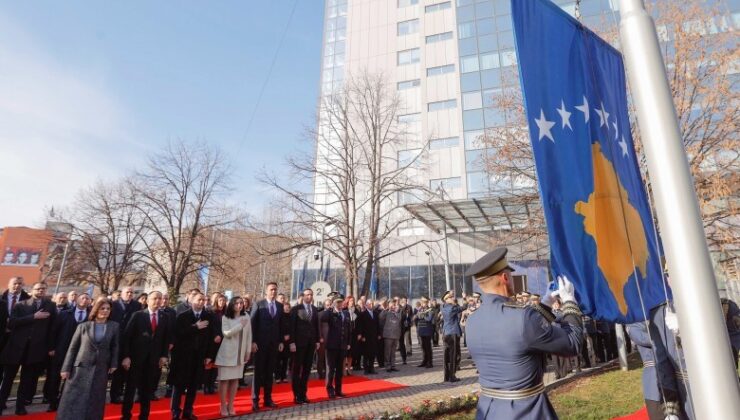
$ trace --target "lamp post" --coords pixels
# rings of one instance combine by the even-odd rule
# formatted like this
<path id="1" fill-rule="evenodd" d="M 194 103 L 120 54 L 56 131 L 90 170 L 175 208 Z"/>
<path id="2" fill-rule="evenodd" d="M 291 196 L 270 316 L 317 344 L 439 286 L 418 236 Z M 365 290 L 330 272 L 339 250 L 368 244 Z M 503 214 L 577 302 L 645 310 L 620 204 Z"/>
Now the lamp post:
<path id="1" fill-rule="evenodd" d="M 318 254 L 314 254 L 314 258 L 319 260 L 320 264 L 319 269 L 316 276 L 316 281 L 322 280 L 320 276 L 321 276 L 323 271 L 324 251 L 324 239 L 326 227 L 334 224 L 335 222 L 332 220 L 325 222 L 322 226 L 320 242 L 320 248 Z"/>
<path id="2" fill-rule="evenodd" d="M 428 257 L 428 285 L 429 299 L 432 299 L 433 291 L 432 287 L 433 281 L 432 266 L 432 262 L 431 253 L 428 249 L 425 253 Z"/>
<path id="3" fill-rule="evenodd" d="M 446 290 L 453 290 L 452 282 L 450 277 L 449 262 L 449 250 L 447 236 L 447 225 L 445 224 L 443 231 L 444 238 L 445 254 L 445 259 L 444 264 L 445 272 Z M 439 184 L 438 191 L 443 202 L 446 192 L 442 183 Z"/>

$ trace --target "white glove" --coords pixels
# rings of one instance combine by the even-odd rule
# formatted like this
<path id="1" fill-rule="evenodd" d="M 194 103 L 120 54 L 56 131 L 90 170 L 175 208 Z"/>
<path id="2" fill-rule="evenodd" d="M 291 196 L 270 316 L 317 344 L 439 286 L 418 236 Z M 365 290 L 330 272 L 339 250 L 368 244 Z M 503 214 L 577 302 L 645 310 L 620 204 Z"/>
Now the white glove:
<path id="1" fill-rule="evenodd" d="M 674 414 L 670 414 L 665 417 L 665 420 L 680 420 L 678 416 Z"/>
<path id="2" fill-rule="evenodd" d="M 665 323 L 666 327 L 672 331 L 675 335 L 678 335 L 679 331 L 679 326 L 677 317 L 675 313 L 676 312 L 670 311 L 672 310 L 667 310 L 665 316 Z"/>
<path id="3" fill-rule="evenodd" d="M 548 292 L 542 297 L 541 302 L 544 305 L 551 307 L 555 301 L 555 298 L 553 294 Z"/>
<path id="4" fill-rule="evenodd" d="M 568 280 L 566 276 L 562 275 L 557 277 L 558 283 L 558 293 L 563 303 L 570 301 L 577 304 L 575 296 L 575 290 L 573 284 Z"/>

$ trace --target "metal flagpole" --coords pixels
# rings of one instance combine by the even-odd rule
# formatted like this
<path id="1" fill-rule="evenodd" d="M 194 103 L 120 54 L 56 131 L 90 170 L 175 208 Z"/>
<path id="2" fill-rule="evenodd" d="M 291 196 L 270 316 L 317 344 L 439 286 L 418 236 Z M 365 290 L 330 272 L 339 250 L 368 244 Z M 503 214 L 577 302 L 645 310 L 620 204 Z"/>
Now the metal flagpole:
<path id="1" fill-rule="evenodd" d="M 720 307 L 715 278 L 706 242 L 699 209 L 677 119 L 654 24 L 644 7 L 642 0 L 620 0 L 620 37 L 651 178 L 657 211 L 674 292 L 692 396 L 696 418 L 707 419 L 740 418 L 740 390 L 734 364 L 729 351 L 729 339 Z"/>
<path id="2" fill-rule="evenodd" d="M 67 258 L 68 250 L 71 239 L 65 244 L 65 246 L 59 272 L 58 271 L 57 281 L 55 286 L 54 295 L 58 292 L 63 273 L 63 272 L 65 268 Z"/>

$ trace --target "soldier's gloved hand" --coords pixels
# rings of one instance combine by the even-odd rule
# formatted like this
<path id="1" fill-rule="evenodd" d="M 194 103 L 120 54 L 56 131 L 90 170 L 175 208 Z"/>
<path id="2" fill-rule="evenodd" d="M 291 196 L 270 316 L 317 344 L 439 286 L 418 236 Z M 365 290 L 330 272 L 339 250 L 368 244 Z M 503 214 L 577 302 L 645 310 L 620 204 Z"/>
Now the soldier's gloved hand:
<path id="1" fill-rule="evenodd" d="M 665 317 L 665 321 L 666 327 L 670 329 L 673 333 L 677 335 L 679 332 L 679 326 L 677 317 L 675 313 L 675 312 L 672 311 L 667 309 Z"/>
<path id="2" fill-rule="evenodd" d="M 547 306 L 551 308 L 556 299 L 554 294 L 548 291 L 542 298 L 541 301 L 542 304 Z"/>
<path id="3" fill-rule="evenodd" d="M 670 414 L 665 417 L 665 420 L 680 420 L 678 416 L 674 414 Z"/>
<path id="4" fill-rule="evenodd" d="M 558 285 L 558 293 L 563 303 L 568 302 L 572 302 L 577 304 L 575 296 L 575 290 L 574 285 L 570 282 L 566 276 L 562 275 L 557 277 Z"/>

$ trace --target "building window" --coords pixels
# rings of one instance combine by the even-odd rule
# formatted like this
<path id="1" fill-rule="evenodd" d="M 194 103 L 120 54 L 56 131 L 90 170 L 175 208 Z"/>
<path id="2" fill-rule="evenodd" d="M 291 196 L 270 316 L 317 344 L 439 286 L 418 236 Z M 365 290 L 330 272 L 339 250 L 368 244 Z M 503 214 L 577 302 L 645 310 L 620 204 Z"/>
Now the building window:
<path id="1" fill-rule="evenodd" d="M 412 80 L 404 81 L 397 83 L 397 90 L 404 90 L 409 89 L 420 86 L 420 79 L 416 79 Z"/>
<path id="2" fill-rule="evenodd" d="M 467 172 L 467 187 L 469 195 L 477 195 L 483 193 L 487 193 L 489 190 L 489 176 L 484 172 Z"/>
<path id="3" fill-rule="evenodd" d="M 409 6 L 416 5 L 418 4 L 418 0 L 398 0 L 397 4 L 398 6 L 398 8 L 408 7 Z"/>
<path id="4" fill-rule="evenodd" d="M 445 74 L 449 73 L 453 73 L 455 70 L 454 64 L 450 64 L 448 65 L 440 66 L 428 68 L 427 71 L 427 76 L 433 76 Z"/>
<path id="5" fill-rule="evenodd" d="M 420 120 L 420 113 L 412 113 L 410 114 L 399 115 L 398 118 L 398 122 L 401 123 L 408 123 L 419 122 Z"/>
<path id="6" fill-rule="evenodd" d="M 403 167 L 418 167 L 420 163 L 419 156 L 421 152 L 421 149 L 410 149 L 408 150 L 403 150 L 398 152 L 398 166 L 402 168 Z"/>
<path id="7" fill-rule="evenodd" d="M 469 22 L 465 23 L 458 24 L 458 38 L 463 39 L 472 37 L 476 35 L 474 22 Z"/>
<path id="8" fill-rule="evenodd" d="M 478 91 L 463 93 L 462 98 L 463 110 L 475 109 L 482 108 L 482 102 L 481 93 Z"/>
<path id="9" fill-rule="evenodd" d="M 421 193 L 417 191 L 398 191 L 398 204 L 401 205 L 411 204 L 418 203 L 422 201 Z"/>
<path id="10" fill-rule="evenodd" d="M 397 61 L 398 65 L 404 65 L 409 64 L 416 63 L 420 62 L 420 48 L 408 49 L 410 50 L 399 51 L 397 54 Z"/>
<path id="11" fill-rule="evenodd" d="M 461 68 L 461 73 L 467 73 L 477 71 L 479 70 L 479 64 L 477 55 L 471 55 L 473 56 L 462 57 L 460 58 Z"/>
<path id="12" fill-rule="evenodd" d="M 430 141 L 430 150 L 437 150 L 441 149 L 454 147 L 458 146 L 459 142 L 459 137 L 449 137 L 451 138 L 446 138 L 434 139 Z"/>
<path id="13" fill-rule="evenodd" d="M 464 134 L 465 148 L 469 150 L 473 150 L 483 148 L 485 147 L 485 136 L 483 130 L 477 130 L 473 131 L 466 131 Z"/>
<path id="14" fill-rule="evenodd" d="M 451 189 L 456 189 L 461 187 L 461 177 L 449 177 L 451 178 L 431 179 L 430 182 L 430 189 L 435 192 L 441 186 L 445 191 L 449 191 Z"/>
<path id="15" fill-rule="evenodd" d="M 405 21 L 397 23 L 397 35 L 402 36 L 417 33 L 419 29 L 419 19 L 415 19 L 411 20 Z"/>
<path id="16" fill-rule="evenodd" d="M 451 8 L 451 3 L 452 2 L 449 1 L 445 2 L 429 5 L 425 7 L 425 12 L 428 13 L 449 9 Z"/>
<path id="17" fill-rule="evenodd" d="M 442 41 L 451 39 L 454 37 L 453 36 L 452 32 L 446 32 L 444 33 L 436 34 L 427 36 L 426 39 L 426 43 L 428 44 Z"/>
<path id="18" fill-rule="evenodd" d="M 506 51 L 502 51 L 501 54 L 501 66 L 503 67 L 512 66 L 517 64 L 517 60 L 516 53 L 514 50 L 510 50 Z"/>
<path id="19" fill-rule="evenodd" d="M 500 66 L 498 53 L 494 53 L 480 54 L 480 64 L 481 70 L 485 70 L 490 69 L 497 68 Z"/>
<path id="20" fill-rule="evenodd" d="M 428 103 L 428 111 L 430 112 L 450 109 L 457 108 L 457 103 L 455 98 L 450 100 L 432 102 Z"/>

